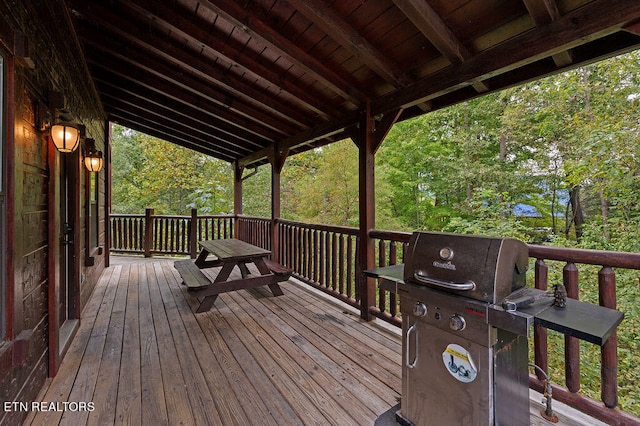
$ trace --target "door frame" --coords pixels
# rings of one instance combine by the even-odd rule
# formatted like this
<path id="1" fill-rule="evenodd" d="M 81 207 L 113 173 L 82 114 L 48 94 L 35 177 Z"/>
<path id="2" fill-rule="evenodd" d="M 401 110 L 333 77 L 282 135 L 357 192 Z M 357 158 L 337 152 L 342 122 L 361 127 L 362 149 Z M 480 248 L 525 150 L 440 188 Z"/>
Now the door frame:
<path id="1" fill-rule="evenodd" d="M 48 328 L 48 350 L 49 354 L 48 367 L 50 377 L 55 376 L 60 366 L 62 359 L 79 327 L 80 311 L 80 219 L 80 150 L 67 154 L 59 153 L 55 147 L 52 140 L 48 137 L 49 188 L 48 217 L 48 245 L 49 249 L 48 262 Z M 68 282 L 67 291 L 69 295 L 68 320 L 61 326 L 58 306 L 60 298 L 62 262 L 63 258 L 60 235 L 62 226 L 61 197 L 61 186 L 64 181 L 63 171 L 66 171 L 70 184 L 66 194 L 72 231 L 70 234 L 71 248 L 67 274 Z M 66 162 L 66 167 L 62 167 L 62 161 Z"/>

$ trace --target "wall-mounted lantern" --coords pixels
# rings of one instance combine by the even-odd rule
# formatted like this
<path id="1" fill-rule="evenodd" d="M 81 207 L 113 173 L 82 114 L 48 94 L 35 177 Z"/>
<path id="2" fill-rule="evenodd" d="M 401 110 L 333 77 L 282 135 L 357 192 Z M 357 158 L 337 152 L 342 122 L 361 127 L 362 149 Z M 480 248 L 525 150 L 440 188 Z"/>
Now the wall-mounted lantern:
<path id="1" fill-rule="evenodd" d="M 78 148 L 81 137 L 81 133 L 80 126 L 74 122 L 72 114 L 67 109 L 62 109 L 55 121 L 51 119 L 51 115 L 48 110 L 43 113 L 41 119 L 41 131 L 48 131 L 52 139 L 57 150 L 64 153 L 70 153 L 74 151 Z"/>
<path id="2" fill-rule="evenodd" d="M 88 171 L 93 172 L 98 172 L 102 169 L 103 165 L 103 155 L 101 151 L 96 150 L 95 144 L 95 140 L 88 137 L 85 141 L 85 147 L 84 164 Z"/>
<path id="3" fill-rule="evenodd" d="M 67 153 L 75 151 L 79 145 L 80 137 L 80 132 L 74 123 L 68 122 L 60 122 L 53 125 L 49 131 L 55 146 L 60 152 Z"/>

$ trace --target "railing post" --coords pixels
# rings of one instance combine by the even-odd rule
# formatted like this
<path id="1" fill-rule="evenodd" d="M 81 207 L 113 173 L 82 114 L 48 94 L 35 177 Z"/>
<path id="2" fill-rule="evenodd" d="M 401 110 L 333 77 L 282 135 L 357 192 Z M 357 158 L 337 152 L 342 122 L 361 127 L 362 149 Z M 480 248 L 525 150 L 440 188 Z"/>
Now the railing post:
<path id="1" fill-rule="evenodd" d="M 152 255 L 151 250 L 152 252 L 153 237 L 152 232 L 153 234 L 153 222 L 154 208 L 146 208 L 145 211 L 145 223 L 144 246 L 144 257 L 151 257 Z"/>
<path id="2" fill-rule="evenodd" d="M 188 232 L 189 234 L 189 246 L 190 258 L 195 259 L 197 255 L 197 245 L 198 217 L 197 208 L 191 208 L 191 215 Z"/>
<path id="3" fill-rule="evenodd" d="M 617 365 L 618 361 L 617 352 L 617 333 L 614 331 L 601 348 L 601 377 L 602 381 L 601 394 L 601 399 L 608 408 L 613 408 L 617 406 L 618 402 L 617 375 Z M 612 309 L 616 309 L 616 280 L 615 273 L 611 267 L 603 267 L 599 272 L 598 276 L 599 286 L 599 305 Z"/>
<path id="4" fill-rule="evenodd" d="M 380 239 L 378 243 L 378 266 L 381 267 L 387 266 L 386 253 L 386 242 L 384 239 Z M 384 313 L 387 309 L 386 302 L 386 291 L 379 286 L 378 287 L 378 307 L 380 311 Z"/>
<path id="5" fill-rule="evenodd" d="M 546 328 L 537 324 L 534 328 L 534 361 L 536 365 L 546 373 L 548 373 L 548 332 Z M 537 259 L 535 263 L 534 276 L 535 284 L 535 288 L 546 291 L 548 283 L 548 265 L 541 259 Z M 544 378 L 543 374 L 537 370 L 535 372 L 539 380 L 543 380 Z"/>
<path id="6" fill-rule="evenodd" d="M 580 387 L 580 349 L 579 340 L 575 337 L 565 335 L 565 375 L 567 388 L 570 392 L 575 393 L 579 391 Z M 579 298 L 578 283 L 578 270 L 574 263 L 568 262 L 563 270 L 563 280 L 567 293 L 567 297 L 577 300 Z"/>

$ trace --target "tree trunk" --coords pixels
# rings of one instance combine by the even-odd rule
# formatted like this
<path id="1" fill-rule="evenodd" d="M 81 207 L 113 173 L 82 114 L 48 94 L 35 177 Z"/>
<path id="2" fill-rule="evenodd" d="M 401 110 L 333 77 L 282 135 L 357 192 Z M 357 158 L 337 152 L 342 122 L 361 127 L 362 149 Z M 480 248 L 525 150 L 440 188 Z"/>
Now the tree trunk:
<path id="1" fill-rule="evenodd" d="M 602 188 L 601 187 L 599 192 L 600 198 L 600 203 L 602 218 L 603 228 L 602 226 L 603 237 L 605 241 L 609 241 L 608 222 L 608 202 L 605 196 Z"/>
<path id="2" fill-rule="evenodd" d="M 500 135 L 500 162 L 504 164 L 507 157 L 507 136 L 503 130 Z M 501 195 L 499 196 L 501 204 L 505 201 L 504 193 L 505 187 L 500 183 L 498 183 L 498 189 Z M 501 216 L 503 220 L 506 220 L 506 210 L 501 208 L 500 216 Z"/>
<path id="3" fill-rule="evenodd" d="M 570 201 L 572 213 L 572 221 L 575 228 L 576 240 L 580 242 L 583 234 L 584 216 L 580 201 L 580 186 L 573 186 L 570 191 Z"/>
<path id="4" fill-rule="evenodd" d="M 555 213 L 556 203 L 557 193 L 555 187 L 554 187 L 552 191 L 551 208 L 552 231 L 552 235 L 555 235 L 557 227 L 556 226 L 556 211 Z"/>

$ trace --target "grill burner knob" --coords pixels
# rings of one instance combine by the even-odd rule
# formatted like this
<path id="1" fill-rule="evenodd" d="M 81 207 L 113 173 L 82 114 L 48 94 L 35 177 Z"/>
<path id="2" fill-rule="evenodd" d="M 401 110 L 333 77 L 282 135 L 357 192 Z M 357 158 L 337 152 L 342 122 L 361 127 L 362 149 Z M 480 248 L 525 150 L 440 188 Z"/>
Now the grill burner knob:
<path id="1" fill-rule="evenodd" d="M 420 302 L 416 302 L 413 309 L 413 314 L 417 317 L 424 317 L 427 313 L 427 309 L 426 305 Z"/>
<path id="2" fill-rule="evenodd" d="M 460 331 L 464 330 L 466 326 L 466 322 L 464 318 L 463 317 L 456 314 L 457 315 L 453 315 L 450 319 L 449 325 L 452 330 L 456 331 Z"/>

